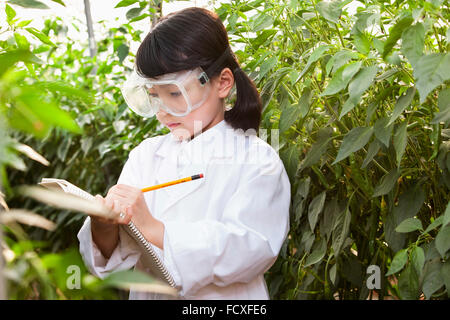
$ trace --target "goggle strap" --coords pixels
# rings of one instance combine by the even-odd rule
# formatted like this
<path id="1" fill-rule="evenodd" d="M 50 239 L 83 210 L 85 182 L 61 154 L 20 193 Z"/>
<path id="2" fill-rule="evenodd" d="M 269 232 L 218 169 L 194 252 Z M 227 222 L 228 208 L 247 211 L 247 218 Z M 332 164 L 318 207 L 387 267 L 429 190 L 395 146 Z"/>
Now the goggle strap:
<path id="1" fill-rule="evenodd" d="M 227 47 L 225 50 L 217 60 L 208 68 L 205 71 L 207 75 L 211 75 L 228 57 L 232 53 L 231 50 L 230 46 L 227 46 Z"/>

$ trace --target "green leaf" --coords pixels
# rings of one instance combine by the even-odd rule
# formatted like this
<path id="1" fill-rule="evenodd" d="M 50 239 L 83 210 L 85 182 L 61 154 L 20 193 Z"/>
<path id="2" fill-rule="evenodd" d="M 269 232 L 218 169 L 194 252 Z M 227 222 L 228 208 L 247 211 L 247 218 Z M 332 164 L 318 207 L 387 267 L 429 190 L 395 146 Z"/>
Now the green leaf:
<path id="1" fill-rule="evenodd" d="M 65 161 L 68 151 L 70 148 L 72 140 L 70 136 L 65 136 L 67 137 L 63 137 L 63 141 L 59 144 L 57 151 L 57 155 L 59 159 L 63 162 Z"/>
<path id="2" fill-rule="evenodd" d="M 29 132 L 39 137 L 43 137 L 51 126 L 57 126 L 78 133 L 82 132 L 76 123 L 67 112 L 59 108 L 55 102 L 47 99 L 42 95 L 42 91 L 33 86 L 21 85 L 20 90 L 18 86 L 15 95 L 15 108 L 12 108 L 11 118 L 9 120 L 10 124 L 15 127 L 26 132 Z"/>
<path id="3" fill-rule="evenodd" d="M 332 1 L 323 1 L 319 2 L 316 6 L 317 10 L 321 16 L 322 16 L 327 20 L 334 23 L 338 24 L 342 11 L 342 7 L 349 1 L 346 1 L 343 5 L 342 1 L 336 0 Z"/>
<path id="4" fill-rule="evenodd" d="M 16 15 L 16 11 L 10 6 L 7 3 L 5 6 L 5 11 L 7 18 L 7 22 L 10 26 L 13 19 Z"/>
<path id="5" fill-rule="evenodd" d="M 253 21 L 254 23 L 252 29 L 253 32 L 257 32 L 265 29 L 272 25 L 274 21 L 272 16 L 262 13 L 254 20 Z"/>
<path id="6" fill-rule="evenodd" d="M 347 206 L 346 209 L 342 211 L 336 219 L 334 229 L 332 233 L 332 245 L 334 256 L 337 257 L 347 237 L 349 230 L 351 219 L 351 214 Z"/>
<path id="7" fill-rule="evenodd" d="M 387 194 L 392 190 L 400 175 L 400 174 L 397 168 L 394 168 L 382 177 L 380 183 L 375 187 L 373 196 L 371 197 L 376 197 Z"/>
<path id="8" fill-rule="evenodd" d="M 117 52 L 119 59 L 119 60 L 121 64 L 128 55 L 129 51 L 129 47 L 125 44 L 122 44 L 118 47 Z"/>
<path id="9" fill-rule="evenodd" d="M 88 153 L 92 146 L 93 142 L 93 137 L 85 137 L 81 139 L 81 148 L 85 156 Z"/>
<path id="10" fill-rule="evenodd" d="M 362 169 L 366 168 L 368 164 L 372 161 L 377 154 L 381 147 L 381 146 L 380 142 L 376 139 L 374 139 L 374 141 L 370 144 L 368 149 L 367 154 L 361 166 Z"/>
<path id="11" fill-rule="evenodd" d="M 402 46 L 401 50 L 413 67 L 414 67 L 419 59 L 423 54 L 425 34 L 425 29 L 422 23 L 418 23 L 412 26 L 411 26 L 404 31 L 402 35 Z"/>
<path id="12" fill-rule="evenodd" d="M 39 64 L 43 63 L 40 59 L 35 56 L 34 54 L 27 50 L 20 49 L 18 50 L 9 51 L 0 54 L 0 64 L 3 68 L 0 68 L 0 76 L 2 76 L 6 71 L 17 63 L 17 62 L 22 61 L 28 63 L 34 63 Z"/>
<path id="13" fill-rule="evenodd" d="M 382 58 L 383 57 L 384 60 L 391 52 L 393 48 L 401 37 L 404 30 L 410 26 L 414 20 L 411 16 L 406 16 L 398 21 L 391 29 L 389 33 L 389 35 L 384 45 Z"/>
<path id="14" fill-rule="evenodd" d="M 152 292 L 170 294 L 176 296 L 176 291 L 168 285 L 156 280 L 150 276 L 146 273 L 136 270 L 124 270 L 112 273 L 105 278 L 102 283 L 102 286 L 107 287 L 111 287 L 120 288 L 126 290 L 134 290 L 144 292 Z"/>
<path id="15" fill-rule="evenodd" d="M 327 242 L 332 233 L 337 217 L 341 212 L 336 196 L 333 199 L 329 200 L 325 203 L 323 219 L 321 220 L 320 229 L 320 234 L 325 236 L 327 240 Z"/>
<path id="16" fill-rule="evenodd" d="M 447 71 L 450 70 L 450 53 L 431 53 L 433 54 L 424 55 L 418 60 L 416 66 L 414 70 L 414 76 L 417 80 L 415 84 L 419 92 L 420 96 L 420 103 L 423 103 L 430 92 L 435 88 L 440 85 L 444 82 L 450 79 L 450 72 Z"/>
<path id="17" fill-rule="evenodd" d="M 289 177 L 291 180 L 291 182 L 294 181 L 295 175 L 297 171 L 298 168 L 300 155 L 298 150 L 298 146 L 296 145 L 290 145 L 289 148 L 285 149 L 280 152 L 280 157 L 282 160 L 287 172 Z"/>
<path id="18" fill-rule="evenodd" d="M 346 158 L 351 154 L 359 150 L 365 146 L 370 139 L 372 135 L 373 131 L 373 127 L 356 127 L 358 128 L 353 128 L 350 132 L 346 134 L 339 149 L 338 154 L 335 160 L 332 164 L 333 165 Z"/>
<path id="19" fill-rule="evenodd" d="M 300 74 L 297 78 L 295 82 L 295 83 L 299 81 L 309 69 L 311 65 L 321 58 L 325 52 L 326 52 L 332 47 L 329 45 L 321 45 L 315 49 L 311 54 L 308 59 L 307 63 Z"/>
<path id="20" fill-rule="evenodd" d="M 378 69 L 376 66 L 372 66 L 365 68 L 361 69 L 351 81 L 348 86 L 349 98 L 345 103 L 340 114 L 339 119 L 341 119 L 345 114 L 349 112 L 359 103 L 364 92 L 372 85 L 374 77 L 376 76 Z"/>
<path id="21" fill-rule="evenodd" d="M 422 222 L 418 219 L 414 217 L 413 218 L 409 218 L 402 221 L 396 228 L 396 232 L 402 233 L 406 233 L 418 230 L 422 230 L 423 229 Z"/>
<path id="22" fill-rule="evenodd" d="M 36 0 L 8 0 L 8 3 L 16 5 L 27 8 L 40 9 L 50 9 L 48 6 L 41 2 Z"/>
<path id="23" fill-rule="evenodd" d="M 420 276 L 422 272 L 425 262 L 425 255 L 424 250 L 420 247 L 416 246 L 415 245 L 411 251 L 411 262 L 415 269 L 418 275 Z"/>
<path id="24" fill-rule="evenodd" d="M 150 14 L 146 13 L 143 14 L 138 16 L 130 20 L 129 19 L 129 23 L 131 23 L 142 20 L 148 17 L 150 17 Z"/>
<path id="25" fill-rule="evenodd" d="M 134 19 L 134 18 L 138 17 L 143 9 L 144 8 L 137 7 L 139 8 L 131 8 L 131 9 L 127 11 L 126 16 L 127 19 L 130 20 Z"/>
<path id="26" fill-rule="evenodd" d="M 14 35 L 15 40 L 19 48 L 19 49 L 28 50 L 29 50 L 30 46 L 30 44 L 26 38 L 26 37 L 22 35 L 17 32 L 15 32 Z"/>
<path id="27" fill-rule="evenodd" d="M 437 235 L 435 240 L 436 242 L 436 248 L 440 254 L 442 258 L 446 258 L 445 257 L 446 252 L 450 249 L 450 224 L 446 226 L 441 228 Z"/>
<path id="28" fill-rule="evenodd" d="M 334 285 L 335 285 L 336 277 L 336 270 L 337 272 L 336 264 L 335 264 L 330 268 L 329 273 L 329 275 L 330 279 L 333 284 Z"/>
<path id="29" fill-rule="evenodd" d="M 437 218 L 430 224 L 428 226 L 423 233 L 428 233 L 432 230 L 442 225 L 443 218 L 445 218 L 442 216 L 440 216 Z"/>
<path id="30" fill-rule="evenodd" d="M 365 55 L 368 55 L 370 51 L 371 43 L 367 36 L 362 32 L 355 32 L 353 35 L 353 43 L 357 50 L 361 53 Z"/>
<path id="31" fill-rule="evenodd" d="M 280 116 L 279 127 L 280 133 L 282 133 L 289 129 L 294 122 L 298 119 L 300 112 L 299 108 L 297 106 L 293 106 L 289 104 L 287 105 L 289 106 L 284 107 Z"/>
<path id="32" fill-rule="evenodd" d="M 450 120 L 450 88 L 447 88 L 439 92 L 438 103 L 438 107 L 440 112 L 436 113 L 432 121 L 431 122 L 432 124 L 439 123 L 443 122 L 446 123 Z"/>
<path id="33" fill-rule="evenodd" d="M 447 205 L 446 209 L 443 216 L 442 226 L 445 227 L 450 221 L 450 201 Z"/>
<path id="34" fill-rule="evenodd" d="M 410 263 L 400 275 L 398 282 L 398 286 L 400 297 L 405 300 L 416 300 L 419 295 L 419 278 L 413 266 Z"/>
<path id="35" fill-rule="evenodd" d="M 308 113 L 310 108 L 312 95 L 313 95 L 313 91 L 308 87 L 306 87 L 303 91 L 298 104 L 299 109 L 300 113 L 300 115 L 303 119 Z"/>
<path id="36" fill-rule="evenodd" d="M 321 135 L 319 139 L 311 146 L 311 148 L 306 155 L 304 159 L 301 163 L 299 168 L 299 172 L 306 168 L 319 162 L 321 158 L 326 152 L 328 148 L 329 144 L 332 139 L 331 132 L 328 131 L 327 134 L 325 134 Z M 321 130 L 324 131 L 326 130 Z"/>
<path id="37" fill-rule="evenodd" d="M 31 27 L 27 28 L 24 29 L 27 31 L 36 37 L 42 42 L 51 46 L 56 47 L 56 46 L 48 37 L 48 36 L 36 29 Z"/>
<path id="38" fill-rule="evenodd" d="M 352 34 L 356 32 L 362 32 L 370 26 L 377 24 L 380 18 L 380 14 L 379 13 L 367 12 L 359 12 L 354 15 L 358 18 L 357 19 L 351 32 Z"/>
<path id="39" fill-rule="evenodd" d="M 52 0 L 52 1 L 57 3 L 65 7 L 66 6 L 64 2 L 61 0 Z"/>
<path id="40" fill-rule="evenodd" d="M 33 86 L 39 89 L 43 89 L 53 93 L 59 93 L 67 98 L 76 99 L 83 102 L 87 104 L 94 103 L 94 99 L 91 93 L 81 88 L 76 88 L 65 82 L 59 81 L 39 81 L 41 82 L 36 82 Z"/>
<path id="41" fill-rule="evenodd" d="M 21 28 L 26 26 L 30 24 L 33 20 L 25 20 L 18 22 L 17 27 L 21 27 Z"/>
<path id="42" fill-rule="evenodd" d="M 396 103 L 394 110 L 390 118 L 388 125 L 392 124 L 400 115 L 411 103 L 412 102 L 415 95 L 416 90 L 415 87 L 409 87 L 405 94 L 400 97 L 399 98 Z"/>
<path id="43" fill-rule="evenodd" d="M 442 263 L 437 259 L 433 259 L 435 260 L 428 261 L 425 267 L 422 288 L 422 290 L 426 298 L 426 299 L 430 299 L 433 293 L 440 289 L 444 284 L 444 280 L 441 275 Z"/>
<path id="44" fill-rule="evenodd" d="M 276 65 L 278 61 L 278 58 L 275 56 L 273 56 L 263 62 L 260 67 L 260 71 L 258 77 L 259 79 L 263 79 L 267 72 L 273 69 Z"/>
<path id="45" fill-rule="evenodd" d="M 348 63 L 350 60 L 354 59 L 358 59 L 359 57 L 358 53 L 351 51 L 347 49 L 344 49 L 331 56 L 326 65 L 326 75 L 330 74 L 330 72 L 334 72 L 344 65 Z"/>
<path id="46" fill-rule="evenodd" d="M 361 60 L 356 62 L 353 62 L 347 65 L 345 65 L 338 69 L 330 81 L 327 87 L 321 95 L 321 96 L 332 95 L 344 89 L 353 77 L 359 70 L 362 64 Z"/>
<path id="47" fill-rule="evenodd" d="M 125 7 L 129 6 L 135 3 L 139 2 L 139 0 L 123 0 L 119 2 L 114 8 Z"/>
<path id="48" fill-rule="evenodd" d="M 377 120 L 374 125 L 374 133 L 377 139 L 387 147 L 389 147 L 391 135 L 392 135 L 392 131 L 394 126 L 393 124 L 389 125 L 388 126 L 389 120 L 389 118 L 385 117 L 384 117 Z"/>
<path id="49" fill-rule="evenodd" d="M 407 140 L 407 125 L 406 121 L 399 125 L 394 135 L 394 147 L 396 152 L 396 156 L 397 166 L 400 167 L 400 163 L 406 148 Z"/>
<path id="50" fill-rule="evenodd" d="M 304 209 L 305 205 L 306 199 L 309 193 L 311 179 L 308 176 L 307 178 L 300 180 L 294 200 L 295 216 L 295 222 L 298 223 L 303 214 Z"/>
<path id="51" fill-rule="evenodd" d="M 447 259 L 443 264 L 441 268 L 441 276 L 445 285 L 447 292 L 447 297 L 450 297 L 450 259 Z"/>
<path id="52" fill-rule="evenodd" d="M 308 209 L 308 219 L 310 227 L 312 232 L 314 232 L 315 227 L 318 220 L 319 215 L 322 211 L 325 201 L 326 196 L 326 192 L 324 190 L 323 192 L 316 196 L 311 202 Z"/>
<path id="53" fill-rule="evenodd" d="M 395 229 L 403 220 L 416 216 L 419 212 L 425 201 L 426 197 L 423 189 L 420 184 L 414 184 L 403 192 L 398 199 L 398 205 L 393 207 L 388 213 L 385 219 L 384 224 L 385 239 L 389 246 L 395 252 L 403 248 L 405 244 L 406 236 L 405 234 L 396 232 Z"/>
<path id="54" fill-rule="evenodd" d="M 408 254 L 407 249 L 402 249 L 396 253 L 392 261 L 388 272 L 385 276 L 388 276 L 396 273 L 403 269 L 406 263 L 408 258 Z"/>
<path id="55" fill-rule="evenodd" d="M 327 244 L 324 238 L 323 237 L 320 241 L 316 241 L 316 242 L 313 246 L 311 254 L 309 254 L 305 262 L 305 263 L 304 267 L 308 267 L 317 263 L 321 261 L 325 255 L 326 254 Z"/>

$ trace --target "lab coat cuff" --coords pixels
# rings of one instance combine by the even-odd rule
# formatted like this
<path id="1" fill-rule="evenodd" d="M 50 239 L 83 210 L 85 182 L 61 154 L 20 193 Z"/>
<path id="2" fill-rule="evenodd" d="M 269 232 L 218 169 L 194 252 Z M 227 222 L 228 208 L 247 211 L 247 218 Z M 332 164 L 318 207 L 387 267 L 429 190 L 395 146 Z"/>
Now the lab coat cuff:
<path id="1" fill-rule="evenodd" d="M 80 252 L 89 270 L 96 276 L 103 279 L 105 277 L 110 273 L 114 271 L 126 270 L 132 268 L 137 262 L 139 258 L 139 254 L 135 252 L 131 252 L 127 249 L 128 241 L 127 236 L 122 228 L 119 229 L 119 242 L 109 259 L 105 258 L 95 243 L 92 238 L 91 223 L 89 216 L 85 222 L 78 235 L 80 242 Z"/>

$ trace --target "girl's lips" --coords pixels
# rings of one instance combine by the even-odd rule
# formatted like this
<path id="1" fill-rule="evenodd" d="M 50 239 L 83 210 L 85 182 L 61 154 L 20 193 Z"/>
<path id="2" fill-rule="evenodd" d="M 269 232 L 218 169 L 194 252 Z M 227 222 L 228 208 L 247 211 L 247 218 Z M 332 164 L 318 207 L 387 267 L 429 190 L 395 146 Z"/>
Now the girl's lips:
<path id="1" fill-rule="evenodd" d="M 168 123 L 167 125 L 169 128 L 173 128 L 179 125 L 181 123 Z"/>

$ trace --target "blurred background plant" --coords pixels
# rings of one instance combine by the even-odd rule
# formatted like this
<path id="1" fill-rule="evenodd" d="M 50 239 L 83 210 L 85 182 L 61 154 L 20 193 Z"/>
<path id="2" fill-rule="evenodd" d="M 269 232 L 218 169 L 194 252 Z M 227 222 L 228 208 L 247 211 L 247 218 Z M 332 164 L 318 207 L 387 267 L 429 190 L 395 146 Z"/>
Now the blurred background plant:
<path id="1" fill-rule="evenodd" d="M 269 142 L 273 131 L 279 133 L 279 151 L 291 181 L 292 193 L 290 233 L 275 264 L 265 275 L 272 299 L 447 299 L 450 286 L 450 209 L 449 205 L 450 171 L 450 100 L 449 7 L 447 2 L 438 0 L 402 1 L 277 1 L 245 1 L 217 2 L 214 8 L 228 29 L 231 44 L 244 70 L 250 74 L 260 90 L 264 105 L 262 129 L 267 129 Z M 91 57 L 88 44 L 67 37 L 67 24 L 62 18 L 48 19 L 42 31 L 31 27 L 16 16 L 12 0 L 5 8 L 9 27 L 0 30 L 9 36 L 0 43 L 0 136 L 0 169 L 5 196 L 10 207 L 34 210 L 57 225 L 53 232 L 33 227 L 23 227 L 26 238 L 22 239 L 8 227 L 5 234 L 7 264 L 13 272 L 8 274 L 11 298 L 117 298 L 117 294 L 86 287 L 84 292 L 64 291 L 53 277 L 64 272 L 48 273 L 51 268 L 64 268 L 63 260 L 78 259 L 76 235 L 85 215 L 53 209 L 22 197 L 14 190 L 17 185 L 37 183 L 43 177 L 64 178 L 94 194 L 103 194 L 116 180 L 129 151 L 146 137 L 167 133 L 154 118 L 142 119 L 128 111 L 118 88 L 130 70 L 134 57 L 133 48 L 145 35 L 134 27 L 135 22 L 146 18 L 152 24 L 161 12 L 163 2 L 122 0 L 115 7 L 126 8 L 128 23 L 107 30 L 106 35 L 96 42 L 96 54 Z M 380 289 L 369 289 L 367 268 L 373 264 L 381 269 Z M 96 279 L 84 272 L 86 283 L 96 283 Z M 28 257 L 41 262 L 37 269 Z M 41 1 L 20 1 L 22 5 Z"/>
<path id="2" fill-rule="evenodd" d="M 152 279 L 125 273 L 104 281 L 95 278 L 86 271 L 78 251 L 76 235 L 85 218 L 84 214 L 55 209 L 21 196 L 16 187 L 26 184 L 35 184 L 45 177 L 56 177 L 66 179 L 92 193 L 102 194 L 116 181 L 129 150 L 147 137 L 166 132 L 159 129 L 156 119 L 146 120 L 129 113 L 118 88 L 131 68 L 122 64 L 129 55 L 129 43 L 139 42 L 141 32 L 133 29 L 131 22 L 108 30 L 104 39 L 98 40 L 96 55 L 89 55 L 89 46 L 81 47 L 79 42 L 67 36 L 67 27 L 60 17 L 45 20 L 45 27 L 41 30 L 28 26 L 32 20 L 21 20 L 14 8 L 18 3 L 21 7 L 38 8 L 44 4 L 38 1 L 10 1 L 5 4 L 7 27 L 0 29 L 5 40 L 0 41 L 0 154 L 1 200 L 6 206 L 33 210 L 56 224 L 52 231 L 41 228 L 15 225 L 14 229 L 6 227 L 2 246 L 5 259 L 8 297 L 14 299 L 42 299 L 119 298 L 118 292 L 107 288 L 125 287 L 128 282 L 145 281 L 152 283 Z M 79 265 L 83 284 L 82 290 L 71 290 L 66 287 L 68 265 Z"/>

